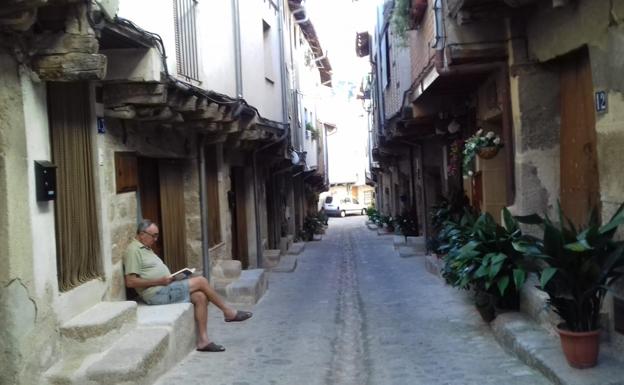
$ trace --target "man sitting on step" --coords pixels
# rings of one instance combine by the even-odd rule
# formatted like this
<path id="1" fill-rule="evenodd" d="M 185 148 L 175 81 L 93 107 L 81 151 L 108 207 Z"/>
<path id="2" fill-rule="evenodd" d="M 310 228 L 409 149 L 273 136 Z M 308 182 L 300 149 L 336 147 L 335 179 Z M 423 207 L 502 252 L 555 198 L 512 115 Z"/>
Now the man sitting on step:
<path id="1" fill-rule="evenodd" d="M 228 306 L 209 283 L 207 279 L 200 276 L 182 280 L 174 280 L 169 269 L 157 255 L 152 251 L 151 247 L 159 237 L 159 230 L 157 225 L 149 220 L 144 220 L 139 223 L 135 237 L 128 246 L 124 255 L 125 283 L 127 287 L 135 289 L 143 300 L 150 305 L 158 305 L 185 302 L 191 302 L 194 306 L 194 314 L 199 333 L 196 345 L 198 351 L 220 352 L 226 349 L 222 346 L 210 341 L 207 334 L 207 311 L 208 301 L 214 303 L 223 313 L 226 322 L 244 321 L 252 316 L 252 312 L 238 311 Z"/>

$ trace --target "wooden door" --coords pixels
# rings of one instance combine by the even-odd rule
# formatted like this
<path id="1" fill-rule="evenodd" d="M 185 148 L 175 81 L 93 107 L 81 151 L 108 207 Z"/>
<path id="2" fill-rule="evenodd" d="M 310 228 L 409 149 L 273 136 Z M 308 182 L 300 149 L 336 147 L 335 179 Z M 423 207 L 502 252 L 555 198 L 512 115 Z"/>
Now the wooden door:
<path id="1" fill-rule="evenodd" d="M 142 157 L 138 159 L 139 189 L 138 195 L 141 217 L 157 223 L 160 228 L 160 236 L 152 247 L 154 251 L 172 271 L 178 270 L 187 266 L 186 249 L 186 236 L 185 232 L 186 226 L 184 202 L 183 163 L 175 160 L 148 158 Z"/>
<path id="2" fill-rule="evenodd" d="M 231 182 L 231 189 L 229 199 L 230 211 L 231 209 L 232 255 L 233 259 L 241 261 L 242 266 L 245 270 L 249 265 L 248 252 L 247 223 L 246 219 L 245 188 L 245 177 L 244 168 L 240 167 L 233 167 L 230 174 Z"/>
<path id="3" fill-rule="evenodd" d="M 592 78 L 588 52 L 585 48 L 563 59 L 561 66 L 560 80 L 561 94 L 560 165 L 560 176 L 561 206 L 568 217 L 576 224 L 585 224 L 591 211 L 594 207 L 599 211 L 599 186 L 596 146 L 595 118 L 594 114 Z"/>
<path id="4" fill-rule="evenodd" d="M 154 158 L 139 157 L 137 162 L 138 168 L 138 178 L 139 182 L 138 197 L 142 218 L 150 220 L 160 225 L 162 221 L 160 206 L 160 187 L 158 165 L 158 160 Z M 152 246 L 153 251 L 163 259 L 163 241 L 161 236 Z"/>

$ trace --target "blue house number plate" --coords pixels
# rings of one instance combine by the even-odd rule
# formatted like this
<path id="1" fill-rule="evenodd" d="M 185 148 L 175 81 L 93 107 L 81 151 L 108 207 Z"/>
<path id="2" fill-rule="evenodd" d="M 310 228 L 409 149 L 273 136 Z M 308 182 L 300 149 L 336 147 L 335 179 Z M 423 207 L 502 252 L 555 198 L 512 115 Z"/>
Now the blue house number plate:
<path id="1" fill-rule="evenodd" d="M 597 91 L 595 94 L 595 101 L 596 111 L 601 113 L 607 111 L 607 95 L 605 91 Z"/>

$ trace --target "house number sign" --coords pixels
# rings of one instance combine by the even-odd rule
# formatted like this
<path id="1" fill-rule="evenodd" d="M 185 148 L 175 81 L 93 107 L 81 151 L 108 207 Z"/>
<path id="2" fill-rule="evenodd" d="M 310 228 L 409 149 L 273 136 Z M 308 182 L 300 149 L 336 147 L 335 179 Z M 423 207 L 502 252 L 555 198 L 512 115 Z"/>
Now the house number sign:
<path id="1" fill-rule="evenodd" d="M 607 110 L 607 95 L 605 91 L 597 91 L 595 94 L 595 101 L 596 111 L 599 113 L 605 113 Z"/>

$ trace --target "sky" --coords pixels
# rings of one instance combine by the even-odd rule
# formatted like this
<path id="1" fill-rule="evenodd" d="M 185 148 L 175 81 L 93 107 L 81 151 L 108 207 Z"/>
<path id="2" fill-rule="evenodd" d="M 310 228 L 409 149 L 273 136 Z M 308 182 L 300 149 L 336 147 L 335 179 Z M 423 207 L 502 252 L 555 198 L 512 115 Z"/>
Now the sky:
<path id="1" fill-rule="evenodd" d="M 332 67 L 332 82 L 335 95 L 335 99 L 327 103 L 327 108 L 335 110 L 330 113 L 338 129 L 336 133 L 328 137 L 329 177 L 330 183 L 352 182 L 365 183 L 364 172 L 367 167 L 367 151 L 368 123 L 360 100 L 354 98 L 359 91 L 362 80 L 370 71 L 369 57 L 359 58 L 355 52 L 356 32 L 371 31 L 374 24 L 376 0 L 306 0 L 305 5 L 309 17 L 314 26 L 321 45 L 329 59 Z"/>

